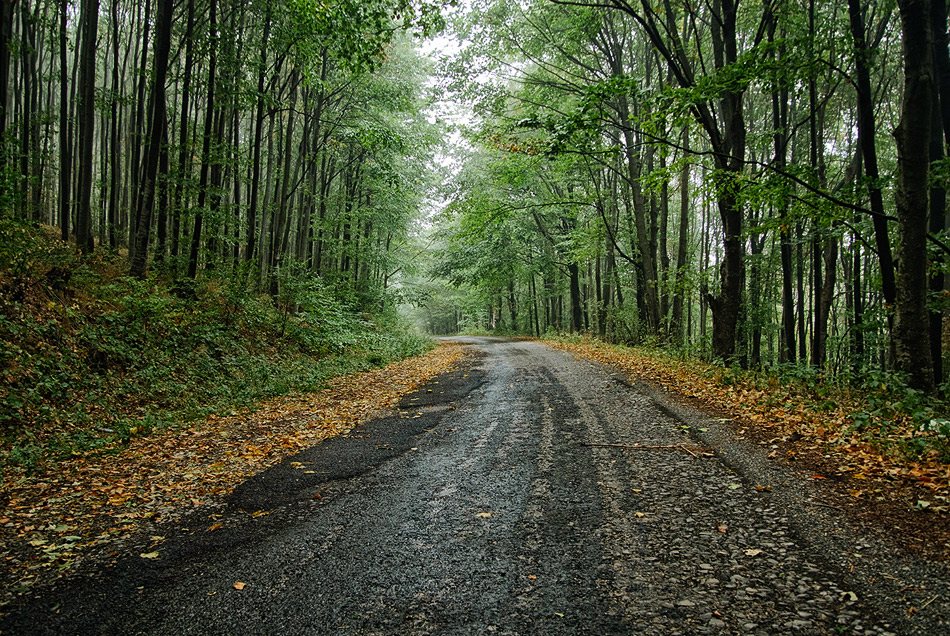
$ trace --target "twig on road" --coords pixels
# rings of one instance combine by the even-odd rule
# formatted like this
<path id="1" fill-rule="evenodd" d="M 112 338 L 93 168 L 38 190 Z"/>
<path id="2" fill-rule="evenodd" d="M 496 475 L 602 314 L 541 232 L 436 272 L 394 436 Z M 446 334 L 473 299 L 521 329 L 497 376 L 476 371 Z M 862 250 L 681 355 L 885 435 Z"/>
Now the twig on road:
<path id="1" fill-rule="evenodd" d="M 922 610 L 938 599 L 940 595 L 938 594 L 928 601 L 923 605 L 919 609 Z"/>
<path id="2" fill-rule="evenodd" d="M 807 499 L 804 503 L 811 505 L 828 508 L 840 511 L 843 511 L 840 507 L 816 501 L 812 499 Z"/>

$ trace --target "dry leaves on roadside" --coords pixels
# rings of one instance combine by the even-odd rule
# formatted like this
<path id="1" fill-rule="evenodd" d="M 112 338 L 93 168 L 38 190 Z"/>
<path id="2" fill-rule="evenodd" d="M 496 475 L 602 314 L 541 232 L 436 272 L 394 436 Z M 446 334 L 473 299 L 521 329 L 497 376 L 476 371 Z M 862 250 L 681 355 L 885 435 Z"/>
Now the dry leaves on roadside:
<path id="1" fill-rule="evenodd" d="M 325 439 L 338 435 L 390 408 L 424 382 L 455 367 L 463 355 L 463 346 L 446 342 L 426 354 L 379 369 L 337 377 L 327 389 L 312 394 L 287 396 L 264 403 L 256 412 L 227 417 L 212 417 L 190 428 L 168 429 L 113 447 L 66 461 L 44 472 L 9 480 L 0 487 L 0 579 L 8 589 L 26 589 L 42 574 L 68 568 L 82 551 L 129 537 L 143 521 L 170 521 L 188 510 L 227 493 L 247 477 Z M 152 549 L 143 558 L 156 558 L 158 553 Z"/>
<path id="2" fill-rule="evenodd" d="M 587 359 L 592 359 L 617 368 L 632 378 L 646 381 L 674 393 L 698 400 L 761 432 L 765 431 L 776 440 L 796 439 L 801 448 L 809 448 L 820 455 L 833 454 L 839 464 L 835 472 L 859 485 L 851 492 L 854 497 L 883 496 L 882 487 L 872 488 L 866 483 L 871 476 L 890 483 L 900 481 L 944 501 L 950 496 L 950 466 L 936 461 L 910 462 L 887 454 L 863 440 L 846 435 L 844 431 L 851 422 L 850 414 L 858 408 L 858 404 L 845 402 L 843 397 L 831 410 L 819 410 L 804 396 L 787 387 L 777 384 L 766 391 L 734 380 L 729 383 L 720 382 L 717 369 L 711 366 L 675 360 L 635 349 L 621 349 L 590 340 L 578 343 L 549 340 L 549 345 Z M 815 479 L 824 479 L 823 475 L 814 475 Z M 794 458 L 795 450 L 788 457 Z"/>

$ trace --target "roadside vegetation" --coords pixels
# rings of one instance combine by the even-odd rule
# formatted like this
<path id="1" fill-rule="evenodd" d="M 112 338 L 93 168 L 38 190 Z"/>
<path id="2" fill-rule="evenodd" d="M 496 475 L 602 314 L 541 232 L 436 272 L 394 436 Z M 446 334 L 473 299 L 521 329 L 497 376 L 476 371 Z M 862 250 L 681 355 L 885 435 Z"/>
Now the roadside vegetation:
<path id="1" fill-rule="evenodd" d="M 333 376 L 383 365 L 427 350 L 433 343 L 406 328 L 392 311 L 367 314 L 350 289 L 329 287 L 314 276 L 291 270 L 276 296 L 254 291 L 240 270 L 227 277 L 212 273 L 184 283 L 162 274 L 143 280 L 127 277 L 127 260 L 104 249 L 83 259 L 74 245 L 60 242 L 50 229 L 0 218 L 0 474 L 6 480 L 66 458 L 169 427 L 181 427 L 212 414 L 227 414 L 274 396 L 317 389 Z"/>

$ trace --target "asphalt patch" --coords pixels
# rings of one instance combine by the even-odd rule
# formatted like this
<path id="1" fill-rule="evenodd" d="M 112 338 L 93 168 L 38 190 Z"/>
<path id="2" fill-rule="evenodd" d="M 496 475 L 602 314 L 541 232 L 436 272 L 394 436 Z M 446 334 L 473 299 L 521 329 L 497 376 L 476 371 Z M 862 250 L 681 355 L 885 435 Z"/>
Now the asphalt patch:
<path id="1" fill-rule="evenodd" d="M 435 426 L 443 413 L 484 383 L 486 373 L 473 365 L 466 364 L 453 371 L 437 377 L 401 400 L 396 414 L 374 420 L 354 428 L 348 434 L 331 438 L 316 446 L 303 451 L 240 484 L 227 499 L 229 506 L 247 511 L 272 510 L 296 500 L 312 498 L 324 484 L 360 476 L 419 445 L 420 438 Z"/>
<path id="2" fill-rule="evenodd" d="M 395 414 L 373 420 L 289 458 L 240 484 L 220 505 L 199 508 L 170 527 L 159 529 L 164 535 L 159 544 L 151 544 L 145 536 L 131 542 L 125 555 L 114 555 L 114 563 L 99 564 L 94 572 L 69 576 L 33 596 L 10 604 L 0 616 L 0 634 L 109 634 L 145 631 L 168 610 L 143 601 L 143 591 L 168 585 L 200 572 L 202 563 L 224 558 L 244 545 L 251 545 L 315 513 L 329 487 L 366 473 L 419 445 L 421 438 L 438 425 L 439 417 L 485 382 L 485 372 L 475 364 L 482 353 L 472 355 L 454 371 L 440 375 L 402 399 Z M 145 559 L 139 553 L 159 552 L 157 559 Z"/>

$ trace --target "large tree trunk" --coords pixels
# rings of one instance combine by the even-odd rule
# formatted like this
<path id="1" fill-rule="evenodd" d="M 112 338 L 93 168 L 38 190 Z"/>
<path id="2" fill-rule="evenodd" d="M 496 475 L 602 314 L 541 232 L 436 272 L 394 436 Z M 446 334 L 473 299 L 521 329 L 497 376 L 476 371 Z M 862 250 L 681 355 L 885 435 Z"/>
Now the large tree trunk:
<path id="1" fill-rule="evenodd" d="M 900 123 L 896 131 L 899 167 L 899 181 L 896 194 L 896 210 L 900 233 L 898 248 L 897 292 L 892 336 L 897 369 L 907 374 L 912 387 L 926 391 L 933 390 L 933 368 L 930 348 L 929 315 L 927 301 L 927 226 L 929 175 L 929 150 L 933 104 L 932 95 L 934 88 L 930 0 L 898 0 L 902 26 L 904 63 L 904 89 Z"/>
<path id="2" fill-rule="evenodd" d="M 583 320 L 581 302 L 580 281 L 579 266 L 576 262 L 572 262 L 567 265 L 569 274 L 569 285 L 571 309 L 571 331 L 575 333 L 580 332 L 583 327 Z"/>
<path id="3" fill-rule="evenodd" d="M 931 139 L 931 163 L 939 161 L 945 157 L 945 147 L 950 141 L 950 53 L 947 32 L 947 0 L 932 0 L 932 30 L 934 41 L 934 72 L 935 76 L 934 105 Z M 943 329 L 943 311 L 938 308 L 930 312 L 930 328 L 931 350 L 935 386 L 940 386 L 944 382 L 942 337 Z M 930 215 L 929 228 L 931 234 L 939 235 L 946 229 L 947 209 L 947 194 L 945 189 L 935 184 L 931 189 Z M 932 297 L 942 295 L 945 281 L 941 266 L 946 263 L 946 255 L 940 253 L 930 275 L 930 293 Z"/>

